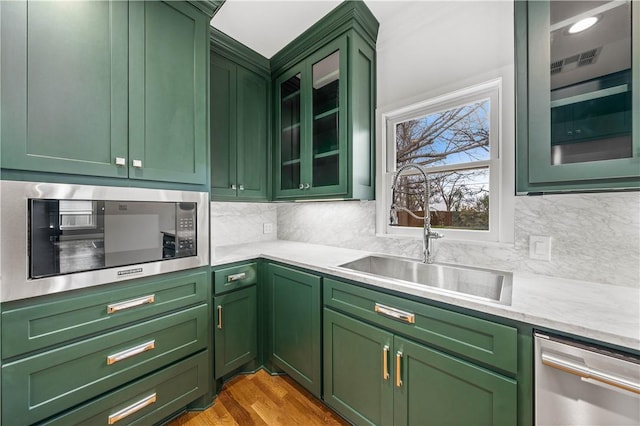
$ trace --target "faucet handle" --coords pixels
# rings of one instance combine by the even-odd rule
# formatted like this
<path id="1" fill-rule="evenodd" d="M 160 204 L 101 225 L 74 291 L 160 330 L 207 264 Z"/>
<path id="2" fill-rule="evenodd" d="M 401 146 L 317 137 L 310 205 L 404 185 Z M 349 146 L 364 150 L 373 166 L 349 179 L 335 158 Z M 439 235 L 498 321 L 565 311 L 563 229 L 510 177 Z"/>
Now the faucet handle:
<path id="1" fill-rule="evenodd" d="M 437 232 L 429 231 L 427 235 L 428 238 L 433 239 L 440 239 L 445 237 L 445 235 Z"/>

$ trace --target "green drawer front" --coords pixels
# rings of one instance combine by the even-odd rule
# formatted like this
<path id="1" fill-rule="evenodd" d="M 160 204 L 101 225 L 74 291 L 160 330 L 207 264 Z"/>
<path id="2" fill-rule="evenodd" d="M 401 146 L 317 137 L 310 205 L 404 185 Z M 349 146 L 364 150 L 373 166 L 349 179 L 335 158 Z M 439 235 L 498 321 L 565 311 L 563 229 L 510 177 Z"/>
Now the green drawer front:
<path id="1" fill-rule="evenodd" d="M 324 279 L 324 304 L 328 306 L 363 319 L 414 339 L 443 349 L 500 369 L 513 374 L 517 373 L 517 332 L 515 328 L 457 313 L 357 286 L 330 279 Z M 392 318 L 382 313 L 375 312 L 376 303 L 414 315 L 415 322 L 411 323 Z"/>
<path id="2" fill-rule="evenodd" d="M 216 295 L 244 287 L 258 283 L 257 282 L 257 265 L 254 261 L 254 263 L 231 267 L 214 271 L 214 290 Z"/>
<path id="3" fill-rule="evenodd" d="M 30 424 L 61 412 L 121 385 L 190 355 L 207 347 L 208 331 L 208 305 L 201 305 L 135 325 L 6 364 L 2 365 L 2 388 L 8 391 L 2 391 L 3 424 Z M 154 348 L 150 348 L 152 341 Z"/>
<path id="4" fill-rule="evenodd" d="M 88 403 L 42 424 L 48 426 L 67 426 L 81 424 L 96 426 L 109 425 L 109 420 L 113 421 L 118 417 L 117 425 L 124 425 L 135 424 L 146 425 L 155 424 L 196 399 L 207 392 L 209 370 L 208 363 L 208 352 L 204 351 L 184 361 L 180 362 Z"/>
<path id="5" fill-rule="evenodd" d="M 62 293 L 57 295 L 40 297 L 31 301 L 20 301 L 3 305 L 2 320 L 2 355 L 4 359 L 93 334 L 109 329 L 192 305 L 206 303 L 207 297 L 207 269 L 194 272 L 173 274 L 158 278 L 137 280 L 133 282 L 96 287 L 70 295 Z"/>

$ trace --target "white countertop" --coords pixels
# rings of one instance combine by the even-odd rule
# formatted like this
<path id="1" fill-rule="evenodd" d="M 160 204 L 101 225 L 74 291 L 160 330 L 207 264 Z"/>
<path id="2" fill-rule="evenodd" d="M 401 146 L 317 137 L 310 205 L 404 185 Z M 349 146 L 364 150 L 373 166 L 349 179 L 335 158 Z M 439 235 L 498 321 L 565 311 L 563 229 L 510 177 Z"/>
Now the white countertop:
<path id="1" fill-rule="evenodd" d="M 633 349 L 640 350 L 640 289 L 614 286 L 517 272 L 513 274 L 513 289 L 511 306 L 477 299 L 465 298 L 452 294 L 431 290 L 427 287 L 378 278 L 342 269 L 336 266 L 373 253 L 356 250 L 279 240 L 277 241 L 216 247 L 213 256 L 212 266 L 263 257 L 270 260 L 279 261 L 311 270 L 361 282 L 378 287 L 406 293 L 423 298 L 442 302 L 526 323 Z"/>

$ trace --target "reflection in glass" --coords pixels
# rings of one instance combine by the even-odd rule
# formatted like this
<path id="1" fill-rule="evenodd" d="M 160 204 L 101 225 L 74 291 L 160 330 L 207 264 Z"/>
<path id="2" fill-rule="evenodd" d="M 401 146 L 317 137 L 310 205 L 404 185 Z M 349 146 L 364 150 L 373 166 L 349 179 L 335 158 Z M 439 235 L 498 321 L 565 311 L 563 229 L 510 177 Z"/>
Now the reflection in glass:
<path id="1" fill-rule="evenodd" d="M 551 141 L 551 164 L 556 165 L 632 157 L 632 89 L 631 66 L 631 1 L 551 1 L 550 5 Z M 589 17 L 596 23 L 582 31 L 570 32 L 571 28 L 584 21 Z"/>
<path id="2" fill-rule="evenodd" d="M 300 183 L 300 95 L 301 75 L 297 74 L 281 84 L 281 150 L 281 189 L 297 189 Z"/>
<path id="3" fill-rule="evenodd" d="M 313 65 L 312 71 L 313 87 L 313 186 L 318 187 L 335 185 L 339 184 L 339 152 L 338 148 L 339 130 L 339 51 L 336 51 Z"/>
<path id="4" fill-rule="evenodd" d="M 489 230 L 489 167 L 481 167 L 476 169 L 456 170 L 428 174 L 430 189 L 430 205 L 431 221 L 432 227 L 454 229 L 483 230 Z M 402 175 L 398 180 L 398 187 L 397 194 L 400 205 L 404 206 L 413 212 L 418 217 L 423 217 L 424 196 L 423 191 L 424 185 L 422 175 L 418 174 Z M 423 221 L 411 217 L 408 213 L 400 211 L 398 215 L 398 226 L 423 227 Z"/>

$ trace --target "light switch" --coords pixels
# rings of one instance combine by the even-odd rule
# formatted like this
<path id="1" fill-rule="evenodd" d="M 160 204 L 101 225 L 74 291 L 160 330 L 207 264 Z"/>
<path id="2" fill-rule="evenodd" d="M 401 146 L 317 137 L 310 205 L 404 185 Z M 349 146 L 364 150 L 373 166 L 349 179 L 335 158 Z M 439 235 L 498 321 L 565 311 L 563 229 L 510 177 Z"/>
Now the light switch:
<path id="1" fill-rule="evenodd" d="M 529 257 L 532 259 L 539 260 L 550 261 L 551 255 L 551 236 L 533 236 L 532 234 L 529 238 Z"/>

